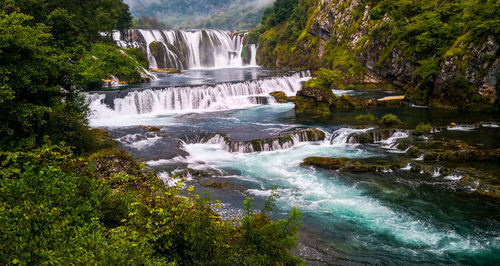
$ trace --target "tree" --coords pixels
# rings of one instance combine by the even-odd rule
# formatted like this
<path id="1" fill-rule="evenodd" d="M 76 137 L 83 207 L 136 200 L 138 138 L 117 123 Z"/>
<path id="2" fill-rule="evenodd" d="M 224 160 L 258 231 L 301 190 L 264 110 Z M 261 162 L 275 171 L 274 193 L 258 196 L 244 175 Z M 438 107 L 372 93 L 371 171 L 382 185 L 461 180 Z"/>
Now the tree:
<path id="1" fill-rule="evenodd" d="M 50 31 L 54 37 L 53 41 L 60 47 L 73 47 L 84 43 L 97 41 L 102 38 L 101 33 L 116 30 L 122 31 L 131 27 L 132 19 L 128 6 L 121 0 L 88 0 L 84 1 L 74 0 L 53 0 L 49 1 L 41 0 L 0 0 L 0 9 L 7 11 L 15 10 L 23 13 L 32 16 L 34 23 L 42 23 L 50 27 Z"/>
<path id="2" fill-rule="evenodd" d="M 39 146 L 44 142 L 45 136 L 51 136 L 53 141 L 65 141 L 80 150 L 92 146 L 93 137 L 86 125 L 85 107 L 74 85 L 75 83 L 74 72 L 68 54 L 64 53 L 50 45 L 53 40 L 48 27 L 42 24 L 35 24 L 31 16 L 15 12 L 8 14 L 1 12 L 0 17 L 0 77 L 0 118 L 2 122 L 0 126 L 0 148 L 6 148 L 22 147 L 29 148 Z"/>

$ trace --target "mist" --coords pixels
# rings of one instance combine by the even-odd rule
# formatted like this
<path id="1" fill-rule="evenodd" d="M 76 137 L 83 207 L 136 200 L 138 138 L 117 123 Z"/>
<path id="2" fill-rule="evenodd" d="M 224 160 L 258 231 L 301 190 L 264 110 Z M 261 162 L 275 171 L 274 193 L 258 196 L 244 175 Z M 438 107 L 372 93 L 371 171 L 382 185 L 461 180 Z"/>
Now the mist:
<path id="1" fill-rule="evenodd" d="M 154 3 L 159 3 L 163 1 L 161 0 L 125 0 L 123 1 L 131 7 L 131 8 L 142 7 L 146 7 Z M 275 0 L 251 0 L 246 2 L 248 3 L 248 4 L 253 6 L 260 7 L 268 6 L 272 4 Z"/>

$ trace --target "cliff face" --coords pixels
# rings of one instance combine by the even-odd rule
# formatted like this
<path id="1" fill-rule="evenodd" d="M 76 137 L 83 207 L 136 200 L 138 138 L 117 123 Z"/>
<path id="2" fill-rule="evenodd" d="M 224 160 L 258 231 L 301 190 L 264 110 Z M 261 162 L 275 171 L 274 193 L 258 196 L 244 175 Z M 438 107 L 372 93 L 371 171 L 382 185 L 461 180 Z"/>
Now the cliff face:
<path id="1" fill-rule="evenodd" d="M 318 68 L 323 67 L 342 69 L 346 74 L 345 81 L 349 83 L 389 83 L 397 85 L 407 90 L 407 98 L 419 104 L 456 105 L 479 109 L 498 103 L 500 87 L 500 39 L 494 28 L 477 34 L 473 29 L 466 29 L 455 21 L 463 18 L 459 7 L 445 15 L 435 15 L 430 7 L 398 6 L 397 0 L 389 1 L 343 0 L 317 0 L 308 8 L 308 23 L 297 38 L 285 36 L 276 32 L 285 32 L 288 27 L 286 23 L 267 30 L 260 36 L 258 61 L 261 65 L 280 67 Z M 411 8 L 421 11 L 399 11 Z M 272 42 L 277 35 L 280 41 Z M 493 14 L 500 13 L 496 9 Z M 493 28 L 495 23 L 488 26 Z"/>

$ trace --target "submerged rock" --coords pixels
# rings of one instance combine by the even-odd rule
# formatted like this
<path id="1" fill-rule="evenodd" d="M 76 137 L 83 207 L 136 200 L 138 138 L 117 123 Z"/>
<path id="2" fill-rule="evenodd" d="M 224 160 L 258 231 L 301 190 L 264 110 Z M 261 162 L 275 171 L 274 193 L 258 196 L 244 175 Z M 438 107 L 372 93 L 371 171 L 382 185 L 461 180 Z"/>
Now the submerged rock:
<path id="1" fill-rule="evenodd" d="M 345 172 L 350 172 L 354 173 L 361 172 L 370 172 L 392 170 L 396 170 L 401 168 L 404 166 L 402 162 L 387 160 L 367 158 L 369 159 L 357 159 L 337 158 L 315 157 L 309 157 L 303 160 L 302 166 L 313 166 L 323 168 L 323 169 L 338 170 Z"/>

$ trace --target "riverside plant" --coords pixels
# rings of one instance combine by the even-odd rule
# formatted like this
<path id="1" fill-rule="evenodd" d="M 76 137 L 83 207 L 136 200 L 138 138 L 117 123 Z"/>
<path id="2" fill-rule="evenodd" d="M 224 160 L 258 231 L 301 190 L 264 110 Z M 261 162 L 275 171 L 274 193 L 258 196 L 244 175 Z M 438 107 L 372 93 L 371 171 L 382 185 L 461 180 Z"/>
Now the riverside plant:
<path id="1" fill-rule="evenodd" d="M 402 124 L 401 120 L 395 115 L 390 113 L 388 113 L 381 118 L 380 123 L 381 123 L 387 126 L 391 126 L 399 124 Z"/>

